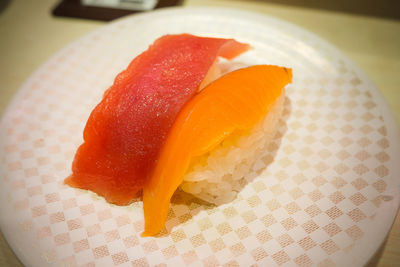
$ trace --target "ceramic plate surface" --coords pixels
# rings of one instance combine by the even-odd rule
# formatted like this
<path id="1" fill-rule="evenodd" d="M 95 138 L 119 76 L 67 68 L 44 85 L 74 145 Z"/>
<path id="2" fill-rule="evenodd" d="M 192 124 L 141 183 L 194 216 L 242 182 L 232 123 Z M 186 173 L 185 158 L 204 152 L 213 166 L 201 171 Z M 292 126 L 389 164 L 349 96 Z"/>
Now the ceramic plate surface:
<path id="1" fill-rule="evenodd" d="M 127 17 L 105 26 L 66 47 L 41 66 L 24 84 L 10 105 L 1 122 L 0 139 L 0 225 L 9 243 L 22 262 L 28 266 L 152 266 L 164 263 L 173 266 L 189 265 L 198 266 L 248 266 L 255 264 L 262 266 L 309 266 L 360 266 L 366 263 L 380 245 L 391 226 L 399 204 L 399 134 L 396 123 L 378 91 L 368 78 L 350 61 L 330 45 L 304 30 L 276 19 L 242 11 L 206 8 L 181 9 L 165 10 Z M 175 194 L 163 237 L 140 238 L 143 227 L 142 202 L 137 202 L 125 207 L 112 206 L 92 193 L 71 188 L 63 184 L 63 179 L 70 174 L 71 164 L 76 148 L 82 143 L 82 131 L 90 112 L 100 100 L 105 89 L 112 84 L 114 77 L 128 65 L 130 61 L 157 38 L 168 33 L 189 33 L 206 36 L 233 38 L 252 45 L 253 49 L 237 58 L 237 62 L 248 64 L 274 64 L 293 68 L 294 80 L 287 90 L 284 112 L 278 134 L 247 177 L 248 182 L 233 202 L 215 207 L 206 205 L 182 193 Z"/>

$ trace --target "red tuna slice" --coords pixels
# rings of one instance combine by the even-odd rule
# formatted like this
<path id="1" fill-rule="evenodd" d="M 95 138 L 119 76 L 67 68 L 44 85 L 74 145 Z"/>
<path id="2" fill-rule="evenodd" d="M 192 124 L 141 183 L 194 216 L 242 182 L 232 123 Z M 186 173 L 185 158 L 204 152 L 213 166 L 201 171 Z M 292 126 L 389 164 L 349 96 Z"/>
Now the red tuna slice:
<path id="1" fill-rule="evenodd" d="M 159 152 L 170 129 L 178 113 L 184 104 L 195 94 L 210 68 L 218 56 L 230 59 L 249 49 L 249 45 L 240 43 L 232 39 L 206 38 L 185 34 L 179 35 L 166 35 L 156 40 L 148 49 L 133 60 L 126 70 L 122 71 L 115 79 L 114 83 L 105 93 L 102 100 L 91 113 L 83 133 L 84 142 L 77 150 L 72 166 L 72 174 L 65 181 L 69 186 L 90 190 L 104 197 L 108 202 L 120 205 L 129 204 L 143 187 L 157 160 Z"/>

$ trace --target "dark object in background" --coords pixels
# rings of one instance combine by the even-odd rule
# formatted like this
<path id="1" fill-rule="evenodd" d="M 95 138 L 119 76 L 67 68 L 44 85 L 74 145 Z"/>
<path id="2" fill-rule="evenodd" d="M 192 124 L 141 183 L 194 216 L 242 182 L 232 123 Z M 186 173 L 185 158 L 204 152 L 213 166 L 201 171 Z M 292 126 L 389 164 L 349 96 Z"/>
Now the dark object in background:
<path id="1" fill-rule="evenodd" d="M 318 9 L 326 10 L 345 13 L 387 18 L 400 20 L 400 0 L 252 0 L 248 2 L 265 2 L 282 5 L 290 5 L 300 7 Z"/>
<path id="2" fill-rule="evenodd" d="M 81 0 L 63 0 L 52 10 L 52 14 L 56 16 L 73 17 L 77 18 L 92 19 L 97 20 L 108 21 L 130 14 L 141 12 L 143 11 L 138 10 L 134 10 L 113 8 L 101 7 L 88 6 L 81 4 Z M 155 8 L 167 7 L 179 5 L 181 2 L 181 0 L 159 0 Z"/>
<path id="3" fill-rule="evenodd" d="M 0 14 L 7 8 L 11 1 L 12 0 L 0 0 Z"/>

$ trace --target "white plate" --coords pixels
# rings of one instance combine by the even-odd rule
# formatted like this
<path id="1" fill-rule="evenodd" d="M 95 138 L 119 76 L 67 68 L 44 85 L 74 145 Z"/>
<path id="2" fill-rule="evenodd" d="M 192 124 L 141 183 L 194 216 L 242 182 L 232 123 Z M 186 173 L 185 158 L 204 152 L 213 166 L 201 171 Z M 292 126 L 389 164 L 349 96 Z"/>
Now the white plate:
<path id="1" fill-rule="evenodd" d="M 90 265 L 103 266 L 144 266 L 165 263 L 169 265 L 269 265 L 317 265 L 362 266 L 381 244 L 393 221 L 399 202 L 399 157 L 399 132 L 386 104 L 372 83 L 356 66 L 330 45 L 304 30 L 276 19 L 251 13 L 232 10 L 208 8 L 184 9 L 178 8 L 131 16 L 110 24 L 69 45 L 38 69 L 21 88 L 9 107 L 1 122 L 0 139 L 1 171 L 0 190 L 0 220 L 1 228 L 14 251 L 23 263 L 30 266 Z M 70 172 L 70 166 L 76 148 L 82 141 L 82 131 L 90 111 L 101 98 L 103 92 L 113 81 L 114 76 L 151 43 L 162 34 L 184 32 L 200 35 L 233 38 L 251 44 L 254 49 L 236 60 L 249 64 L 277 64 L 293 68 L 294 80 L 288 89 L 283 124 L 274 143 L 277 148 L 274 158 L 268 151 L 249 176 L 252 180 L 232 203 L 216 207 L 205 206 L 182 194 L 176 195 L 166 226 L 169 233 L 159 238 L 140 238 L 144 220 L 140 201 L 124 208 L 110 205 L 92 194 L 63 185 L 63 180 Z"/>

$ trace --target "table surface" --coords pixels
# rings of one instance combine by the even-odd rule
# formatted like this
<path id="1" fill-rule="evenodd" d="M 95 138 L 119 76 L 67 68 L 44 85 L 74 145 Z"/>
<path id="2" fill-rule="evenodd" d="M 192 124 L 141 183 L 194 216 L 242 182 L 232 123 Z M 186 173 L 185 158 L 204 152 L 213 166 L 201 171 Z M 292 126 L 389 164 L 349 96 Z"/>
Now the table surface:
<path id="1" fill-rule="evenodd" d="M 183 6 L 222 6 L 243 9 L 277 17 L 302 27 L 320 36 L 340 49 L 362 69 L 366 72 L 385 97 L 398 123 L 400 120 L 400 20 L 395 20 L 344 13 L 306 7 L 279 4 L 280 1 L 271 2 L 258 0 L 188 0 L 183 2 Z M 0 34 L 1 38 L 0 47 L 0 116 L 4 111 L 7 105 L 17 90 L 33 71 L 55 53 L 69 43 L 97 28 L 103 26 L 104 22 L 67 18 L 52 17 L 51 10 L 58 1 L 50 0 L 30 1 L 14 0 L 4 7 L 4 3 L 0 5 Z M 394 266 L 400 263 L 400 214 L 399 212 L 393 226 L 385 242 L 371 260 L 368 266 Z M 0 232 L 0 266 L 22 266 L 9 247 Z"/>

